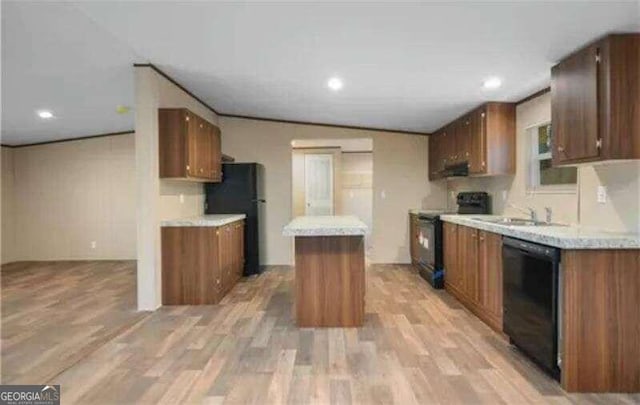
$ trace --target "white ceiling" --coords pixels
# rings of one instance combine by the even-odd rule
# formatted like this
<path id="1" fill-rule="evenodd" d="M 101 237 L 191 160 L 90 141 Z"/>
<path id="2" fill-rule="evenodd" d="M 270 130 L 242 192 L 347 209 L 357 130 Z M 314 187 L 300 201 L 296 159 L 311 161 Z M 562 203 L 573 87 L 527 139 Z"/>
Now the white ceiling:
<path id="1" fill-rule="evenodd" d="M 472 1 L 409 3 L 231 3 L 159 1 L 91 1 L 60 4 L 2 2 L 2 63 L 3 143 L 14 144 L 131 129 L 134 117 L 115 115 L 115 104 L 133 104 L 133 62 L 152 62 L 222 113 L 316 122 L 428 132 L 485 100 L 517 100 L 548 85 L 550 66 L 566 54 L 606 32 L 640 30 L 638 1 L 558 2 L 521 1 L 482 3 Z M 505 85 L 492 93 L 481 89 L 483 79 L 493 74 L 502 77 Z M 334 94 L 325 87 L 326 80 L 335 74 L 346 82 L 342 91 Z M 54 122 L 41 122 L 33 112 L 39 108 L 51 108 L 58 117 Z"/>
<path id="2" fill-rule="evenodd" d="M 116 106 L 120 104 L 132 106 L 134 97 L 133 70 L 130 64 L 138 58 L 130 48 L 122 44 L 106 31 L 98 27 L 73 5 L 46 3 L 1 1 L 2 41 L 2 144 L 15 145 L 130 130 L 134 127 L 134 114 L 120 115 L 116 114 Z M 45 121 L 36 116 L 36 110 L 49 109 L 55 114 L 55 118 Z"/>

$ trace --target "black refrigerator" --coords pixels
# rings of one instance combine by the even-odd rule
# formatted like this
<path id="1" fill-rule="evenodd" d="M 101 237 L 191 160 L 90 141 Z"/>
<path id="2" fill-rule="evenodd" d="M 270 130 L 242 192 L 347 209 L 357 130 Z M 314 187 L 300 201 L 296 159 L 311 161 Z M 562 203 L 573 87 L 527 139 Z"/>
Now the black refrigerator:
<path id="1" fill-rule="evenodd" d="M 245 214 L 245 260 L 244 275 L 247 276 L 260 273 L 260 224 L 264 217 L 263 213 L 265 204 L 263 182 L 263 166 L 256 163 L 223 163 L 222 168 L 223 175 L 221 183 L 206 183 L 205 189 L 206 198 L 205 203 L 205 214 Z"/>

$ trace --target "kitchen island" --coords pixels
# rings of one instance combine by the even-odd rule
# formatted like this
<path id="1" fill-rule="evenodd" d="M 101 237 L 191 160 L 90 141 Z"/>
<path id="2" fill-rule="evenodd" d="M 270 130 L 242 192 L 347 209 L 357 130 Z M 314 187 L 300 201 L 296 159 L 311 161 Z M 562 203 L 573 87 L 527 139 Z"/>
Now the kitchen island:
<path id="1" fill-rule="evenodd" d="M 368 231 L 367 226 L 355 216 L 304 216 L 296 218 L 283 228 L 283 235 L 295 237 L 295 305 L 296 322 L 299 327 L 355 327 L 362 326 L 364 320 L 365 272 L 364 247 L 364 236 Z"/>

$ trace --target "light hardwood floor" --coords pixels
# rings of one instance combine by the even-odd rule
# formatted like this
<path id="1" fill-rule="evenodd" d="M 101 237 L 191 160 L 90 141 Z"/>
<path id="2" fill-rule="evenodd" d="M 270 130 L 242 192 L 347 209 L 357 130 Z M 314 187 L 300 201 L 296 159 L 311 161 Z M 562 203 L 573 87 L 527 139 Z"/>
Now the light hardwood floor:
<path id="1" fill-rule="evenodd" d="M 569 395 L 445 292 L 433 290 L 407 266 L 370 266 L 367 272 L 365 327 L 354 329 L 295 328 L 292 313 L 292 269 L 274 266 L 262 275 L 241 281 L 219 305 L 164 307 L 151 314 L 133 313 L 135 286 L 134 263 L 98 262 L 35 265 L 2 269 L 2 381 L 62 384 L 62 403 L 231 403 L 279 404 L 284 403 L 396 403 L 400 404 L 423 403 L 509 403 L 640 403 L 640 395 Z M 56 360 L 71 358 L 62 364 L 55 370 Z"/>

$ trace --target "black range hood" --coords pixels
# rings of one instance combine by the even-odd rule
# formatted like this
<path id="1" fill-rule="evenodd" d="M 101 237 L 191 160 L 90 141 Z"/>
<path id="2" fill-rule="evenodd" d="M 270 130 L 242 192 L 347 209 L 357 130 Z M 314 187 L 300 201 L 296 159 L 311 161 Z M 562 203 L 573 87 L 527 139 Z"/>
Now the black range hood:
<path id="1" fill-rule="evenodd" d="M 456 164 L 445 166 L 445 169 L 441 173 L 446 177 L 467 177 L 469 174 L 469 166 L 468 162 L 464 162 Z"/>

